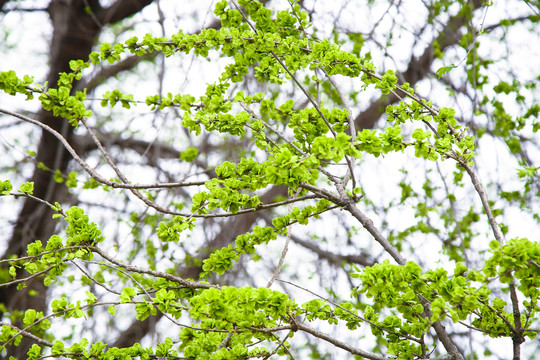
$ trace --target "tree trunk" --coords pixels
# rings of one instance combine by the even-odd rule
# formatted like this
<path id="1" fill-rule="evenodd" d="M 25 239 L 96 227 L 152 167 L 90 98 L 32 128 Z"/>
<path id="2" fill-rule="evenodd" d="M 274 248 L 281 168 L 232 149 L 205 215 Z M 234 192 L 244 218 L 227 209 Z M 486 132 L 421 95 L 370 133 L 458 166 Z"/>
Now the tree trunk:
<path id="1" fill-rule="evenodd" d="M 139 11 L 153 0 L 120 0 L 107 8 L 102 8 L 97 0 L 82 1 L 78 0 L 52 0 L 49 4 L 48 11 L 53 29 L 49 55 L 49 69 L 47 80 L 49 87 L 56 87 L 60 72 L 70 72 L 69 61 L 76 59 L 88 59 L 92 47 L 104 24 L 121 20 Z M 54 232 L 56 223 L 52 218 L 53 210 L 42 204 L 30 199 L 26 199 L 16 221 L 12 235 L 3 258 L 23 255 L 28 244 L 40 239 L 44 244 Z M 27 283 L 26 291 L 16 291 L 16 287 L 0 288 L 0 302 L 5 304 L 8 311 L 32 309 L 45 312 L 47 307 L 46 288 L 39 278 Z M 43 130 L 35 160 L 54 170 L 59 170 L 64 174 L 72 158 L 60 142 L 48 132 Z M 36 167 L 30 181 L 34 182 L 34 196 L 54 203 L 65 195 L 65 186 L 55 182 L 51 173 Z M 38 120 L 58 131 L 70 142 L 74 128 L 64 119 L 53 116 L 51 112 L 41 111 L 38 115 Z M 33 342 L 25 337 L 18 347 L 9 347 L 6 355 L 23 359 Z M 35 292 L 37 296 L 28 296 L 29 291 Z M 92 10 L 92 14 L 87 13 L 86 5 Z"/>

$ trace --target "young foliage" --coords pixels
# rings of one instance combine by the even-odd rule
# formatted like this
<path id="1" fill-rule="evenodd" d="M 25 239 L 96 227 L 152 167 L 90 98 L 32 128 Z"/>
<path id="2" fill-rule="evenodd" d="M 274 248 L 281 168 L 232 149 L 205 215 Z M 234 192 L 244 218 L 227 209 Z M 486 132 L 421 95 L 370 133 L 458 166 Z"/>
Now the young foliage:
<path id="1" fill-rule="evenodd" d="M 370 54 L 362 51 L 363 34 L 349 33 L 352 49 L 342 45 L 337 33 L 334 40 L 321 38 L 311 28 L 310 16 L 297 1 L 290 1 L 286 10 L 275 11 L 257 0 L 219 1 L 213 10 L 221 25 L 190 34 L 181 30 L 169 36 L 139 35 L 117 43 L 102 43 L 85 59 L 73 59 L 56 84 L 41 83 L 11 70 L 0 72 L 0 90 L 9 95 L 22 95 L 76 128 L 83 128 L 104 160 L 98 167 L 77 153 L 83 149 L 50 125 L 0 108 L 0 112 L 38 127 L 61 142 L 75 161 L 73 172 L 37 164 L 69 193 L 89 193 L 104 196 L 132 193 L 137 205 L 123 207 L 120 221 L 129 227 L 130 246 L 125 247 L 125 234 L 111 232 L 112 223 L 97 224 L 83 209 L 85 201 L 75 207 L 62 199 L 36 198 L 34 181 L 22 183 L 18 188 L 8 179 L 0 181 L 0 198 L 31 198 L 53 210 L 57 232 L 47 239 L 37 239 L 26 246 L 26 253 L 5 260 L 1 287 L 16 286 L 21 292 L 34 281 L 59 290 L 43 312 L 32 308 L 20 313 L 3 309 L 0 352 L 19 345 L 23 336 L 33 341 L 26 358 L 117 359 L 208 359 L 295 358 L 295 353 L 306 354 L 307 342 L 324 342 L 337 354 L 372 359 L 464 359 L 470 355 L 458 333 L 469 332 L 470 338 L 506 338 L 513 346 L 514 359 L 520 359 L 520 346 L 533 342 L 539 330 L 540 244 L 524 237 L 506 238 L 508 226 L 500 221 L 503 212 L 496 200 L 521 201 L 523 209 L 538 196 L 538 166 L 522 162 L 514 177 L 527 181 L 523 192 L 488 193 L 479 178 L 477 150 L 482 131 L 470 125 L 455 108 L 442 106 L 434 92 L 425 99 L 393 69 L 378 71 Z M 119 165 L 109 148 L 116 138 L 106 136 L 107 126 L 95 120 L 102 109 L 91 111 L 87 88 L 79 89 L 80 80 L 96 69 L 123 64 L 126 59 L 163 56 L 164 61 L 191 56 L 227 62 L 200 94 L 162 93 L 127 93 L 120 89 L 99 89 L 99 105 L 114 115 L 120 104 L 124 112 L 144 107 L 144 112 L 175 112 L 175 129 L 181 128 L 192 142 L 168 157 L 188 173 L 180 180 L 164 171 L 171 181 L 145 185 Z M 287 248 L 275 260 L 273 275 L 265 288 L 261 277 L 242 283 L 239 274 L 260 271 L 256 264 L 280 238 L 288 243 L 322 222 L 325 227 L 350 226 L 350 239 L 368 241 L 372 250 L 364 264 L 354 256 L 333 258 L 349 281 L 335 287 L 346 290 L 336 295 L 331 285 L 326 296 L 295 284 L 312 298 L 303 302 L 288 293 L 284 277 L 292 273 L 283 265 Z M 120 322 L 131 312 L 136 322 L 162 318 L 172 330 L 144 348 L 139 342 L 119 347 L 73 333 L 66 337 L 55 332 L 51 323 Z M 395 202 L 391 201 L 378 208 L 373 202 L 377 196 L 362 185 L 368 175 L 361 163 L 374 160 L 394 168 L 393 157 L 413 159 L 428 169 L 422 182 L 391 179 L 400 194 Z M 493 107 L 494 133 L 514 155 L 522 153 L 520 131 L 527 127 L 536 134 L 538 107 L 530 106 L 523 117 L 513 118 L 495 96 L 486 95 L 475 117 Z M 379 111 L 386 119 L 379 129 L 357 128 L 350 103 L 371 93 L 388 100 Z M 228 231 L 226 219 L 244 219 L 258 217 L 216 246 L 205 248 L 202 238 Z M 437 237 L 443 239 L 439 262 L 423 261 L 412 244 Z M 415 220 L 404 228 L 386 228 L 385 215 L 405 207 Z M 466 70 L 476 90 L 488 85 L 488 60 Z M 454 206 L 465 197 L 455 190 L 468 185 L 476 201 L 458 216 Z M 525 84 L 501 82 L 491 88 L 495 94 L 518 94 Z M 431 170 L 450 167 L 452 177 L 433 184 Z M 451 5 L 440 0 L 429 6 L 431 22 Z M 439 79 L 450 78 L 460 65 L 441 66 L 435 73 Z M 473 10 L 468 2 L 455 2 L 463 19 L 470 19 Z M 463 36 L 459 45 L 470 49 L 465 62 L 476 49 L 476 40 Z M 338 79 L 349 79 L 357 91 L 341 90 Z M 320 244 L 310 245 L 314 252 L 332 258 L 314 235 Z M 299 268 L 290 281 L 309 281 Z M 332 251 L 339 252 L 339 239 L 327 242 Z M 196 273 L 181 274 L 181 266 L 196 268 Z M 174 188 L 173 196 L 160 196 L 160 190 Z M 214 154 L 210 152 L 217 142 L 227 144 Z M 440 44 L 435 42 L 436 57 L 444 57 Z M 106 180 L 104 168 L 114 171 L 114 178 Z M 264 196 L 273 189 L 281 189 L 280 196 Z"/>

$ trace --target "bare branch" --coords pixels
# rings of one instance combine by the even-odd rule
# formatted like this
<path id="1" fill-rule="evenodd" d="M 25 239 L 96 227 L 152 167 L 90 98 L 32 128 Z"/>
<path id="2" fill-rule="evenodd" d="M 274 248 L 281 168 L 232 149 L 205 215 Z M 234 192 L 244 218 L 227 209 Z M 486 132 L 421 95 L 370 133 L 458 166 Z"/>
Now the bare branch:
<path id="1" fill-rule="evenodd" d="M 339 266 L 343 264 L 343 262 L 358 264 L 362 266 L 373 266 L 375 262 L 366 255 L 365 254 L 357 255 L 347 255 L 337 254 L 333 252 L 324 250 L 319 247 L 311 241 L 307 241 L 293 235 L 291 239 L 297 244 L 315 253 L 321 258 L 326 260 L 331 263 Z"/>
<path id="2" fill-rule="evenodd" d="M 124 269 L 129 272 L 133 272 L 150 275 L 152 276 L 161 278 L 178 283 L 189 288 L 196 289 L 203 288 L 201 289 L 206 289 L 218 287 L 218 286 L 190 281 L 177 276 L 171 274 L 153 270 L 149 269 L 144 269 L 131 265 L 123 263 L 115 259 L 111 256 L 101 249 L 95 246 L 91 246 L 87 248 L 98 254 L 103 258 L 108 261 Z"/>
<path id="3" fill-rule="evenodd" d="M 135 55 L 131 55 L 122 60 L 111 65 L 102 67 L 101 69 L 90 78 L 84 79 L 76 84 L 75 89 L 78 90 L 86 89 L 88 93 L 92 92 L 97 87 L 107 80 L 117 75 L 122 72 L 134 69 L 138 64 L 144 61 L 150 61 L 154 59 L 158 53 L 156 51 L 152 53 L 147 53 L 141 56 Z"/>
<path id="4" fill-rule="evenodd" d="M 356 127 L 355 122 L 353 119 L 353 113 L 349 103 L 348 97 L 345 96 L 340 87 L 334 80 L 327 72 L 323 70 L 327 78 L 330 82 L 337 92 L 343 103 L 348 113 L 348 120 L 351 137 L 353 144 L 356 140 Z M 351 159 L 347 154 L 345 157 L 349 168 L 348 172 L 343 181 L 345 187 L 347 184 L 350 177 L 352 180 L 352 187 L 355 188 L 356 186 L 356 180 L 354 176 L 354 169 L 353 171 L 354 163 L 354 159 Z"/>
<path id="5" fill-rule="evenodd" d="M 39 198 L 31 194 L 27 193 L 22 193 L 18 192 L 16 193 L 12 192 L 8 193 L 16 198 L 19 197 L 24 197 L 37 201 L 50 207 L 51 208 L 55 207 L 54 206 L 54 205 L 47 201 Z M 58 212 L 63 216 L 65 217 L 66 216 L 64 212 L 60 209 Z"/>
<path id="6" fill-rule="evenodd" d="M 412 87 L 427 76 L 431 74 L 431 65 L 434 59 L 434 44 L 437 43 L 441 52 L 458 43 L 462 35 L 460 29 L 467 21 L 465 17 L 458 14 L 449 18 L 443 29 L 438 35 L 419 57 L 411 57 L 407 69 L 396 76 L 403 81 L 408 82 Z M 355 119 L 355 123 L 359 129 L 364 129 L 373 128 L 380 117 L 384 112 L 387 106 L 397 101 L 397 97 L 384 95 L 377 100 L 372 102 L 368 108 L 359 114 Z M 483 6 L 485 2 L 478 0 L 471 1 L 473 11 Z"/>
<path id="7" fill-rule="evenodd" d="M 459 161 L 460 165 L 466 170 L 472 181 L 474 187 L 479 196 L 483 206 L 485 212 L 490 224 L 491 228 L 496 240 L 502 245 L 504 241 L 502 234 L 496 220 L 495 220 L 484 189 L 477 175 L 471 167 L 464 161 Z"/>
<path id="8" fill-rule="evenodd" d="M 106 291 L 117 295 L 121 295 L 121 292 L 116 291 L 110 288 L 109 288 L 102 283 L 98 281 L 88 273 L 80 266 L 74 261 L 72 259 L 70 262 L 74 264 L 78 269 L 96 285 L 101 287 L 106 290 Z M 98 264 L 100 263 L 89 261 L 88 262 L 89 263 L 93 263 Z"/>
<path id="9" fill-rule="evenodd" d="M 275 271 L 272 277 L 267 284 L 266 288 L 270 288 L 273 283 L 277 277 L 283 265 L 288 249 L 289 243 L 291 239 L 291 225 L 289 225 L 288 227 L 287 225 L 287 230 L 286 241 L 283 248 L 282 253 Z M 296 193 L 295 198 L 300 194 L 301 188 L 299 187 Z M 288 209 L 289 213 L 292 212 L 292 203 L 290 203 Z"/>
<path id="10" fill-rule="evenodd" d="M 53 265 L 48 267 L 48 268 L 33 274 L 25 278 L 13 280 L 13 281 L 2 283 L 1 282 L 0 287 L 6 287 L 14 285 L 21 283 L 23 283 L 34 278 L 39 277 L 39 276 L 48 272 L 56 266 Z"/>
<path id="11" fill-rule="evenodd" d="M 95 15 L 99 22 L 104 25 L 114 23 L 136 14 L 149 4 L 153 2 L 153 0 L 118 0 L 106 8 L 98 9 Z"/>
<path id="12" fill-rule="evenodd" d="M 22 115 L 0 108 L 0 112 L 20 119 L 38 126 L 53 134 L 64 146 L 80 166 L 93 178 L 97 181 L 105 185 L 115 188 L 125 188 L 139 194 L 139 198 L 148 205 L 163 213 L 188 217 L 194 217 L 209 218 L 234 216 L 241 214 L 254 212 L 303 200 L 317 198 L 317 196 L 304 196 L 299 198 L 287 200 L 275 203 L 261 205 L 255 208 L 240 210 L 235 213 L 209 214 L 191 214 L 168 210 L 142 196 L 136 189 L 145 188 L 166 188 L 192 186 L 204 185 L 205 182 L 191 182 L 145 184 L 128 184 L 129 181 L 112 161 L 93 132 L 87 127 L 90 133 L 98 144 L 98 146 L 110 161 L 110 165 L 118 171 L 117 174 L 123 178 L 124 183 L 119 183 L 105 179 L 95 171 L 83 160 L 78 155 L 65 138 L 55 130 L 48 126 L 38 121 Z M 15 194 L 21 196 L 24 194 Z M 80 121 L 85 124 L 84 120 Z"/>
<path id="13" fill-rule="evenodd" d="M 391 359 L 357 348 L 349 344 L 332 337 L 320 331 L 303 324 L 296 320 L 294 320 L 295 326 L 299 329 L 318 338 L 328 342 L 350 353 L 351 354 L 360 356 L 367 359 L 374 360 L 391 360 Z"/>

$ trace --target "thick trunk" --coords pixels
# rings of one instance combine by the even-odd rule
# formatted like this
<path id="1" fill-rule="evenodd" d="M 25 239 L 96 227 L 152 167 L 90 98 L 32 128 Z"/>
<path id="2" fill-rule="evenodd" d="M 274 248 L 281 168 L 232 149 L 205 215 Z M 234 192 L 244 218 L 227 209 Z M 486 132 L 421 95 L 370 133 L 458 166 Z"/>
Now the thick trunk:
<path id="1" fill-rule="evenodd" d="M 53 28 L 49 57 L 49 71 L 47 79 L 48 87 L 56 87 L 60 72 L 69 72 L 69 61 L 75 59 L 87 59 L 94 43 L 103 25 L 131 15 L 148 5 L 153 0 L 118 1 L 109 8 L 102 8 L 97 0 L 82 1 L 78 0 L 51 0 L 48 10 Z M 8 247 L 3 257 L 20 256 L 24 254 L 28 244 L 38 239 L 45 243 L 54 232 L 56 223 L 52 218 L 53 211 L 42 204 L 30 199 L 26 199 L 16 221 Z M 16 287 L 0 288 L 0 302 L 5 304 L 9 311 L 32 309 L 47 312 L 46 288 L 39 278 L 27 284 L 25 291 L 16 291 Z M 41 137 L 36 156 L 36 161 L 41 162 L 51 169 L 65 172 L 71 159 L 69 154 L 55 137 L 44 131 Z M 30 180 L 34 182 L 34 196 L 51 202 L 60 201 L 65 190 L 64 185 L 55 182 L 51 173 L 36 168 Z M 65 119 L 54 117 L 51 112 L 41 110 L 37 119 L 58 131 L 69 141 L 73 135 L 73 129 Z M 33 342 L 26 337 L 18 347 L 10 347 L 7 354 L 20 359 L 25 358 L 28 350 Z M 88 5 L 99 17 L 92 16 L 84 9 Z M 29 291 L 37 292 L 37 296 L 28 296 Z M 1 0 L 0 7 L 5 3 Z"/>

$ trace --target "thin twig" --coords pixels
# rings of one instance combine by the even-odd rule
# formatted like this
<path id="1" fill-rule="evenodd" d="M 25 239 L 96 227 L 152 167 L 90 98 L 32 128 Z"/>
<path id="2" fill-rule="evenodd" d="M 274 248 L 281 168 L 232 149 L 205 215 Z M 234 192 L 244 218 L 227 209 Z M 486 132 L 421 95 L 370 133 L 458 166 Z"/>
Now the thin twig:
<path id="1" fill-rule="evenodd" d="M 40 253 L 36 255 L 30 256 L 21 257 L 10 259 L 2 259 L 0 260 L 0 264 L 5 263 L 15 262 L 33 259 L 40 257 L 47 254 L 54 253 L 67 250 L 76 249 L 87 249 L 87 246 L 84 246 L 78 245 L 76 246 L 72 246 L 64 247 L 57 249 L 49 251 L 45 251 Z"/>
<path id="2" fill-rule="evenodd" d="M 316 198 L 316 196 L 309 196 L 273 203 L 260 205 L 256 207 L 240 210 L 235 213 L 230 212 L 218 214 L 193 214 L 180 212 L 164 208 L 141 195 L 136 189 L 143 188 L 164 188 L 202 185 L 206 182 L 193 182 L 185 183 L 181 182 L 177 183 L 135 184 L 129 184 L 124 176 L 125 183 L 120 183 L 107 180 L 94 170 L 83 160 L 79 156 L 63 136 L 55 130 L 48 126 L 38 121 L 17 113 L 0 108 L 0 113 L 4 113 L 11 116 L 38 126 L 49 132 L 57 138 L 64 146 L 72 156 L 77 163 L 94 179 L 100 183 L 115 188 L 124 188 L 139 194 L 139 198 L 149 206 L 163 213 L 171 215 L 177 215 L 185 217 L 208 218 L 216 218 L 236 216 L 240 214 L 255 212 L 279 206 L 292 202 L 300 201 L 311 198 Z M 97 146 L 109 156 L 91 129 L 87 126 L 85 121 L 82 118 L 81 121 L 86 127 L 96 143 Z M 12 195 L 27 196 L 27 195 L 17 193 Z M 120 171 L 113 162 L 115 168 Z"/>
<path id="3" fill-rule="evenodd" d="M 259 116 L 251 109 L 248 106 L 245 102 L 240 102 L 240 104 L 244 109 L 248 113 L 259 121 L 261 121 L 263 125 L 269 129 L 273 132 L 279 137 L 296 150 L 297 152 L 306 157 L 310 156 L 304 152 L 300 149 L 293 143 L 286 138 L 282 133 L 275 129 L 269 124 L 265 121 Z"/>
<path id="4" fill-rule="evenodd" d="M 3 326 L 8 326 L 18 331 L 18 335 L 19 334 L 31 339 L 42 346 L 51 347 L 53 346 L 53 344 L 45 340 L 40 338 L 29 332 L 25 330 L 20 329 L 17 327 L 11 324 L 1 321 L 0 320 L 0 325 Z"/>
<path id="5" fill-rule="evenodd" d="M 288 281 L 284 280 L 277 280 L 280 282 L 285 283 L 300 289 L 313 295 L 352 315 L 360 320 L 373 326 L 380 330 L 397 336 L 403 338 L 419 343 L 421 343 L 421 340 L 407 334 L 400 334 L 380 326 L 373 322 L 367 319 L 362 317 L 348 309 L 341 306 L 335 302 L 320 295 L 308 289 Z"/>
<path id="6" fill-rule="evenodd" d="M 106 266 L 120 272 L 131 279 L 142 291 L 147 297 L 147 298 L 153 302 L 153 298 L 152 297 L 143 285 L 138 281 L 128 272 L 118 268 L 112 267 L 111 265 L 103 263 L 101 264 L 95 262 L 100 265 Z M 182 324 L 178 322 L 173 319 L 167 314 L 166 313 L 162 313 L 165 317 L 176 325 L 178 326 L 182 326 Z"/>
<path id="7" fill-rule="evenodd" d="M 327 72 L 323 70 L 325 75 L 337 92 L 343 103 L 348 113 L 348 121 L 351 134 L 351 139 L 353 143 L 356 141 L 356 129 L 354 120 L 352 114 L 352 109 L 347 98 L 342 91 L 340 87 L 337 83 Z M 354 176 L 354 159 L 351 160 L 349 156 L 347 155 L 345 156 L 349 170 L 345 176 L 343 182 L 346 187 L 347 184 L 350 177 L 352 180 L 352 189 L 356 188 L 356 180 Z"/>
<path id="8" fill-rule="evenodd" d="M 291 225 L 290 223 L 287 227 L 287 231 L 286 240 L 283 248 L 282 253 L 275 271 L 272 277 L 267 284 L 266 288 L 270 288 L 280 272 L 284 262 L 288 249 L 291 238 Z M 300 186 L 297 190 L 295 197 L 299 195 L 299 194 L 302 189 Z M 291 203 L 288 208 L 289 213 L 293 212 L 292 211 L 292 203 Z"/>
<path id="9" fill-rule="evenodd" d="M 454 202 L 449 197 L 448 199 L 450 206 L 452 217 L 455 223 L 458 236 L 460 240 L 460 246 L 463 253 L 464 258 L 467 268 L 471 267 L 470 266 L 470 262 L 466 251 L 464 239 L 460 224 L 458 220 L 457 211 L 456 211 Z M 437 170 L 439 174 L 444 187 L 447 194 L 451 194 L 447 183 L 443 175 L 438 161 L 436 163 Z"/>
<path id="10" fill-rule="evenodd" d="M 73 264 L 86 276 L 94 283 L 99 286 L 103 288 L 107 291 L 114 294 L 119 295 L 122 293 L 109 288 L 102 283 L 98 281 L 95 279 L 77 264 L 75 261 L 71 260 L 72 265 Z M 92 263 L 99 264 L 99 263 L 91 261 L 87 261 L 88 263 Z"/>
<path id="11" fill-rule="evenodd" d="M 349 344 L 332 337 L 327 334 L 315 329 L 308 326 L 300 322 L 293 318 L 295 325 L 298 329 L 310 334 L 316 337 L 332 344 L 335 346 L 347 351 L 351 354 L 360 356 L 367 359 L 374 360 L 390 360 L 390 359 L 355 347 Z"/>
<path id="12" fill-rule="evenodd" d="M 115 188 L 137 189 L 138 188 L 158 188 L 162 187 L 166 188 L 175 187 L 189 186 L 204 185 L 205 182 L 199 181 L 198 182 L 182 183 L 144 184 L 121 184 L 117 182 L 107 180 L 89 166 L 85 161 L 81 159 L 73 148 L 65 138 L 58 132 L 56 130 L 41 122 L 20 114 L 12 112 L 6 109 L 0 108 L 0 113 L 3 113 L 38 126 L 50 133 L 57 138 L 80 166 L 93 178 L 97 181 L 105 185 Z"/>
<path id="13" fill-rule="evenodd" d="M 67 308 L 50 314 L 40 318 L 36 320 L 31 324 L 30 324 L 23 329 L 16 329 L 19 331 L 1 344 L 5 345 L 9 343 L 13 340 L 18 336 L 28 331 L 32 327 L 37 325 L 43 321 L 66 313 L 66 312 L 80 309 L 80 310 L 101 305 L 108 305 L 119 304 L 116 302 L 95 302 L 97 303 L 92 303 L 75 307 L 71 308 Z"/>
<path id="14" fill-rule="evenodd" d="M 103 250 L 95 246 L 91 246 L 87 248 L 99 254 L 103 258 L 108 261 L 128 271 L 133 272 L 150 275 L 156 277 L 162 278 L 170 281 L 178 283 L 192 289 L 199 289 L 219 288 L 219 286 L 202 283 L 187 280 L 177 276 L 171 274 L 153 270 L 149 269 L 144 269 L 131 265 L 123 263 L 115 259 Z"/>
<path id="15" fill-rule="evenodd" d="M 279 340 L 279 338 L 277 335 L 273 334 L 276 339 L 280 341 L 279 342 L 276 348 L 270 353 L 263 358 L 263 360 L 266 360 L 277 353 L 280 348 L 282 347 L 289 356 L 290 358 L 294 360 L 294 358 L 287 347 L 284 344 L 286 340 L 294 331 L 290 330 L 283 339 Z"/>
<path id="16" fill-rule="evenodd" d="M 322 112 L 321 108 L 319 106 L 304 87 L 298 80 L 291 72 L 283 61 L 270 49 L 270 53 L 274 58 L 281 66 L 293 80 L 295 83 L 301 90 L 304 94 L 308 100 L 314 107 L 321 117 L 334 137 L 336 136 L 336 132 L 331 126 L 329 122 L 326 118 Z M 250 27 L 251 27 L 255 34 L 259 34 L 258 33 L 255 27 L 242 10 L 236 2 L 236 1 L 232 0 L 232 2 L 237 9 Z"/>
<path id="17" fill-rule="evenodd" d="M 20 196 L 29 198 L 36 201 L 40 202 L 50 207 L 51 208 L 55 208 L 55 205 L 45 200 L 28 193 L 16 192 L 18 193 L 12 192 L 8 193 L 16 198 Z M 60 209 L 61 210 L 54 210 L 59 213 L 64 217 L 66 216 L 64 212 Z"/>
<path id="18" fill-rule="evenodd" d="M 51 266 L 39 272 L 33 274 L 25 278 L 14 280 L 9 282 L 3 283 L 0 284 L 0 287 L 6 287 L 25 282 L 29 280 L 39 276 L 45 273 L 46 273 L 55 267 L 56 266 Z"/>

